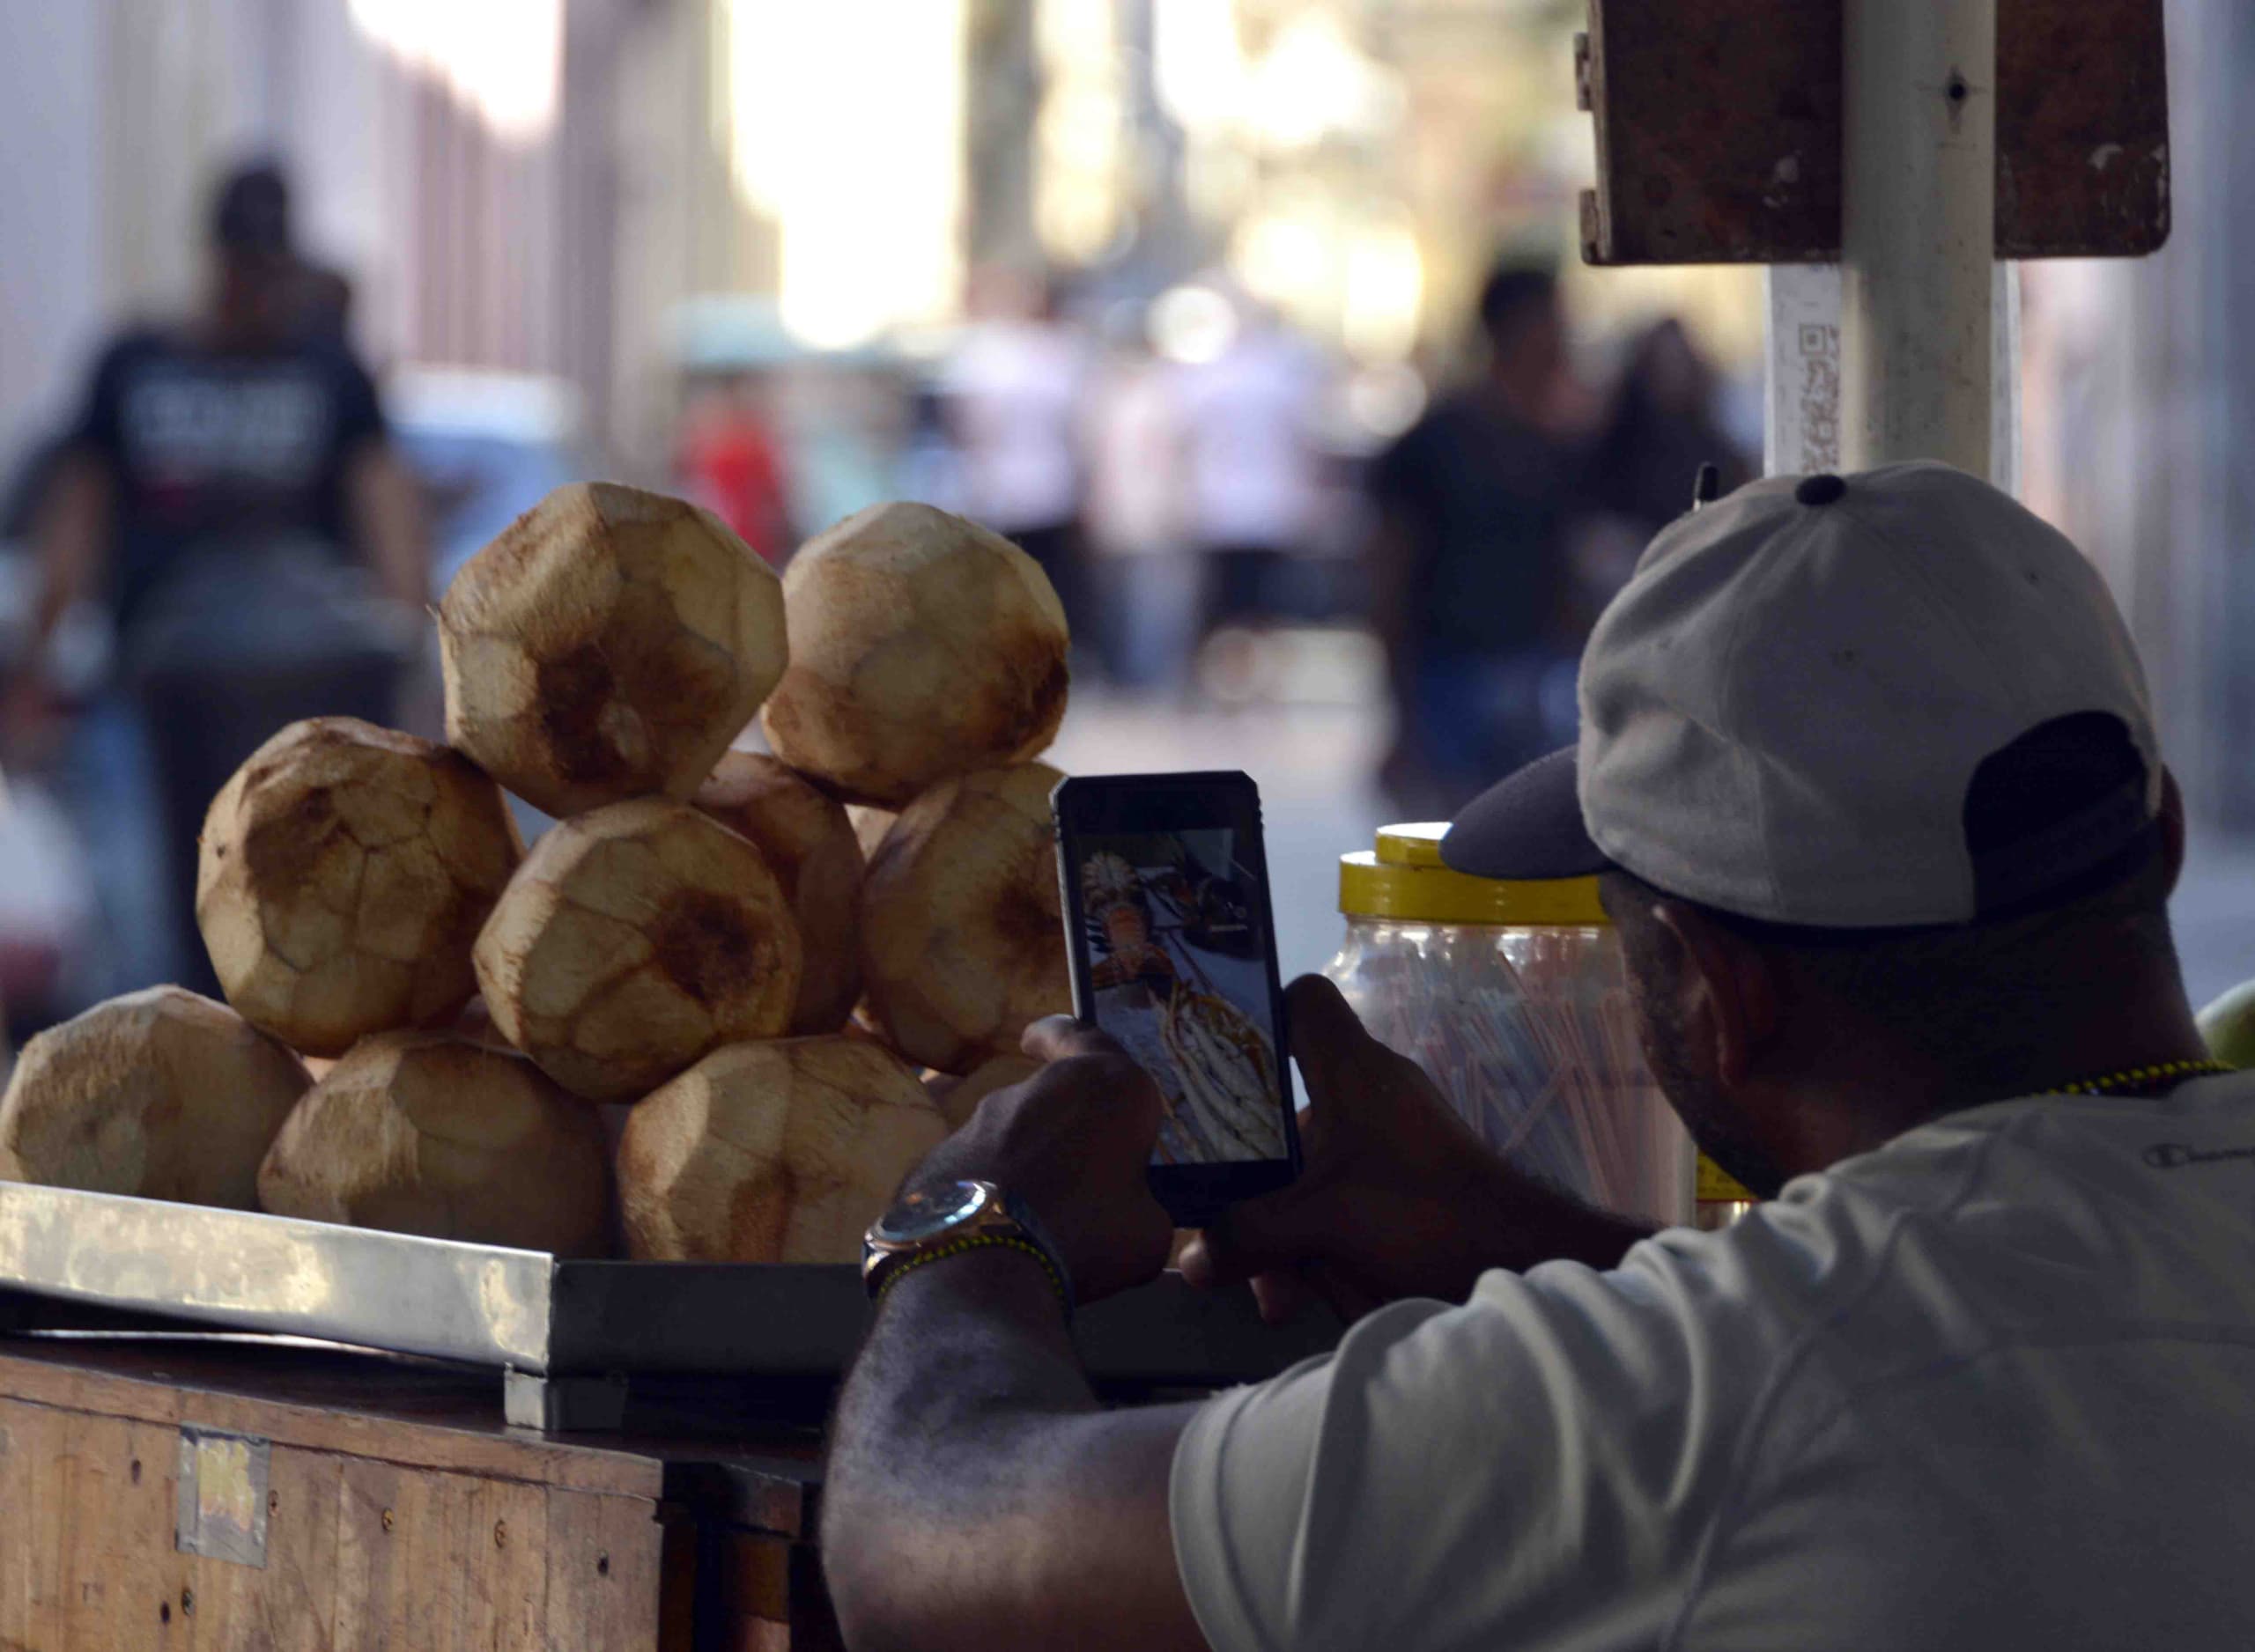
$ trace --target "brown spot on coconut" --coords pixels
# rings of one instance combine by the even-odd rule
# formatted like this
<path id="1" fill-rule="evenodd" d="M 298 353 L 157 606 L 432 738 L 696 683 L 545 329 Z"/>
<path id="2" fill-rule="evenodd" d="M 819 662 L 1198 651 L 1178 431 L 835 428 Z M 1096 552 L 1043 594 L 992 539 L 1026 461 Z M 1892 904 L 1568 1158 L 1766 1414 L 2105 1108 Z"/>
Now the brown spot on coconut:
<path id="1" fill-rule="evenodd" d="M 478 985 L 495 1028 L 565 1088 L 591 1101 L 639 1097 L 721 1044 L 782 1035 L 790 1021 L 802 971 L 799 926 L 780 886 L 753 844 L 687 805 L 647 798 L 608 807 L 558 824 L 536 844 L 495 908 L 473 951 Z"/>
<path id="2" fill-rule="evenodd" d="M 618 1185 L 630 1253 L 640 1259 L 769 1263 L 846 1263 L 858 1261 L 862 1234 L 886 1206 L 901 1180 L 947 1133 L 946 1124 L 909 1070 L 886 1051 L 857 1038 L 831 1036 L 724 1046 L 639 1103 L 628 1119 L 617 1155 Z"/>
<path id="3" fill-rule="evenodd" d="M 784 574 L 791 662 L 765 707 L 762 724 L 777 755 L 847 800 L 898 808 L 937 781 L 965 771 L 1031 759 L 1049 746 L 1065 712 L 1068 687 L 1066 617 L 1052 585 L 1037 563 L 1003 538 L 965 520 L 920 504 L 870 506 L 802 546 Z"/>
<path id="4" fill-rule="evenodd" d="M 708 512 L 676 498 L 607 483 L 560 487 L 467 562 L 452 582 L 439 609 L 449 741 L 520 797 L 558 817 L 647 793 L 687 800 L 757 712 L 783 670 L 787 646 L 780 582 L 770 566 Z"/>
<path id="5" fill-rule="evenodd" d="M 112 999 L 32 1038 L 22 1050 L 0 1105 L 0 1179 L 238 1209 L 255 1209 L 257 1167 L 284 1121 L 313 1080 L 298 1057 L 225 1006 L 174 986 L 160 986 Z"/>
<path id="6" fill-rule="evenodd" d="M 470 951 L 479 929 L 524 852 L 499 788 L 466 759 L 440 745 L 346 717 L 292 723 L 256 750 L 215 797 L 200 837 L 196 918 L 229 1003 L 254 1024 L 313 1056 L 335 1057 L 368 1032 L 447 1021 L 474 992 Z"/>
<path id="7" fill-rule="evenodd" d="M 869 1004 L 892 1049 L 918 1066 L 963 1074 L 996 1056 L 1016 1053 L 1025 1026 L 1044 1015 L 1069 1013 L 1070 999 L 1048 795 L 1062 775 L 1046 764 L 1031 763 L 980 771 L 936 786 L 906 808 L 871 860 L 864 881 L 861 926 L 864 981 Z"/>
<path id="8" fill-rule="evenodd" d="M 772 756 L 733 750 L 725 754 L 693 800 L 696 807 L 756 846 L 793 905 L 803 948 L 803 972 L 788 1031 L 800 1036 L 836 1032 L 845 1025 L 861 992 L 856 934 L 858 899 L 864 867 L 863 852 L 843 807 Z"/>
<path id="9" fill-rule="evenodd" d="M 944 1115 L 950 1131 L 960 1130 L 969 1122 L 980 1102 L 988 1095 L 1025 1081 L 1040 1070 L 1042 1063 L 1023 1055 L 999 1055 L 981 1064 L 970 1073 L 959 1078 L 935 1071 L 924 1074 L 924 1087 Z"/>
<path id="10" fill-rule="evenodd" d="M 361 1040 L 299 1104 L 268 1152 L 256 1182 L 260 1204 L 272 1213 L 440 1238 L 588 1257 L 606 1253 L 610 1217 L 609 1161 L 596 1110 L 568 1095 L 523 1056 L 446 1032 L 404 1031 Z"/>

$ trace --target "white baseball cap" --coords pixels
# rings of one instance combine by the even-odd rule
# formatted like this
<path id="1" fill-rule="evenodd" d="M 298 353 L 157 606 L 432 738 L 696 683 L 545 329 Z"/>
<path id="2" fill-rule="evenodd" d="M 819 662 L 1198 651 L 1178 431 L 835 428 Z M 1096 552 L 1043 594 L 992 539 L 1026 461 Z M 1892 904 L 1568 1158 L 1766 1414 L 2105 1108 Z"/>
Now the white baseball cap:
<path id="1" fill-rule="evenodd" d="M 1853 475 L 1769 477 L 1679 520 L 1658 535 L 1594 628 L 1579 666 L 1580 740 L 1495 785 L 1463 812 L 1443 842 L 1443 858 L 1459 870 L 1496 878 L 1568 877 L 1619 866 L 1665 891 L 1729 912 L 1790 926 L 1858 928 L 1960 924 L 2026 903 L 2118 856 L 2157 817 L 2163 780 L 2147 689 L 2127 627 L 2096 571 L 2067 539 L 2002 492 L 1946 464 L 1916 461 Z M 1968 793 L 1983 763 L 2056 719 L 2096 712 L 2117 719 L 2137 760 L 2123 783 L 2001 849 L 1968 844 Z"/>

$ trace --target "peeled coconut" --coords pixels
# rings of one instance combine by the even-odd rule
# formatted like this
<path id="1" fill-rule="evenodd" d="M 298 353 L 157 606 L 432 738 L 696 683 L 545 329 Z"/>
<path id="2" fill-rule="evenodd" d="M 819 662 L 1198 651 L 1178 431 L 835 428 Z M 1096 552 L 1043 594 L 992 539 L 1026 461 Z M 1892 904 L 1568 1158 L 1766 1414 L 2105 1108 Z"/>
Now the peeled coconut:
<path id="1" fill-rule="evenodd" d="M 259 1203 L 271 1213 L 440 1238 L 581 1256 L 603 1254 L 609 1225 L 609 1169 L 603 1131 L 593 1109 L 566 1095 L 523 1056 L 441 1030 L 381 1034 L 361 1041 L 298 1103 L 256 1174 Z"/>
<path id="2" fill-rule="evenodd" d="M 787 645 L 780 583 L 770 566 L 707 511 L 669 497 L 605 483 L 560 487 L 465 564 L 451 583 L 440 608 L 447 740 L 526 801 L 558 817 L 654 793 L 686 800 L 757 712 L 784 668 Z"/>
<path id="3" fill-rule="evenodd" d="M 522 841 L 498 786 L 468 761 L 440 745 L 355 719 L 334 716 L 292 723 L 261 747 L 222 788 L 209 810 L 201 838 L 196 915 L 227 999 L 250 1021 L 312 1056 L 337 1056 L 366 1032 L 448 1021 L 474 992 L 470 951 L 480 927 L 523 853 Z"/>
<path id="4" fill-rule="evenodd" d="M 928 1073 L 924 1080 L 926 1088 L 943 1114 L 951 1132 L 965 1127 L 986 1095 L 1025 1081 L 1040 1070 L 1042 1063 L 1021 1054 L 996 1056 L 961 1078 L 937 1073 Z"/>
<path id="5" fill-rule="evenodd" d="M 312 1080 L 297 1056 L 225 1006 L 177 987 L 161 985 L 109 1000 L 32 1038 L 21 1052 L 0 1105 L 0 1179 L 240 1209 L 255 1209 L 258 1163 Z"/>
<path id="6" fill-rule="evenodd" d="M 868 805 L 848 804 L 846 809 L 865 859 L 876 850 L 897 817 L 897 812 Z"/>
<path id="7" fill-rule="evenodd" d="M 501 896 L 475 947 L 473 962 L 487 1011 L 500 1034 L 573 1093 L 595 1102 L 638 1098 L 721 1044 L 783 1035 L 793 1015 L 802 977 L 802 939 L 788 898 L 753 844 L 684 803 L 647 799 L 611 806 L 558 824 L 539 839 Z"/>
<path id="8" fill-rule="evenodd" d="M 861 992 L 855 926 L 864 852 L 843 806 L 773 756 L 732 749 L 724 755 L 694 799 L 695 806 L 755 845 L 793 905 L 803 946 L 803 965 L 798 995 L 788 1030 L 795 1036 L 836 1032 L 845 1024 Z"/>
<path id="9" fill-rule="evenodd" d="M 1069 1013 L 1070 999 L 1049 795 L 1062 776 L 1044 763 L 980 771 L 935 787 L 903 811 L 870 862 L 864 881 L 861 917 L 863 973 L 868 1002 L 891 1046 L 913 1063 L 951 1073 L 966 1073 L 993 1057 L 1017 1053 L 1024 1027 L 1044 1015 Z"/>
<path id="10" fill-rule="evenodd" d="M 947 1133 L 947 1124 L 908 1069 L 887 1052 L 861 1039 L 830 1036 L 725 1046 L 635 1106 L 626 1124 L 617 1157 L 619 1193 L 630 1253 L 639 1259 L 764 1263 L 846 1263 L 857 1261 L 865 1228 L 886 1208 L 900 1182 Z"/>
<path id="11" fill-rule="evenodd" d="M 898 808 L 936 781 L 977 769 L 1024 761 L 1046 750 L 1061 721 L 1068 697 L 1067 618 L 1047 577 L 1028 556 L 996 534 L 926 505 L 889 504 L 864 509 L 810 542 L 791 560 L 785 576 L 791 660 L 762 718 L 775 753 L 848 800 Z"/>

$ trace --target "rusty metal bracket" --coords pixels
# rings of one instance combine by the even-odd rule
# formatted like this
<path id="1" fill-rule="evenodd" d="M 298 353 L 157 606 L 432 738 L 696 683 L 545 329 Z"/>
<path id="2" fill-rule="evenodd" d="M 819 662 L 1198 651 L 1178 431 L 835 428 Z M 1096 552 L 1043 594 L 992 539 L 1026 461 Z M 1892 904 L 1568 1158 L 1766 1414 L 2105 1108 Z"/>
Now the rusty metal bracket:
<path id="1" fill-rule="evenodd" d="M 1823 262 L 1838 259 L 1841 240 L 1842 120 L 1841 8 L 1827 0 L 1590 0 L 1590 33 L 1576 46 L 1577 96 L 1595 121 L 1598 186 L 1582 198 L 1584 257 L 1591 263 Z M 2165 60 L 2161 0 L 1998 0 L 1996 242 L 2000 259 L 2146 254 L 2165 243 L 2171 225 Z"/>

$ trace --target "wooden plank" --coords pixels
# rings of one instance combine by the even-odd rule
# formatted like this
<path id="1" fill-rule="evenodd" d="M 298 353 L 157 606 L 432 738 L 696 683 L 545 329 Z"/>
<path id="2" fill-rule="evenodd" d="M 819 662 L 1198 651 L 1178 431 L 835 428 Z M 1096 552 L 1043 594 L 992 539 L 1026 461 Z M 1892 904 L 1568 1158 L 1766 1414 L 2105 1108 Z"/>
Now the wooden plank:
<path id="1" fill-rule="evenodd" d="M 184 1643 L 196 1652 L 262 1652 L 278 1645 L 269 1632 L 266 1569 L 205 1556 L 187 1556 L 189 1571 L 175 1603 L 175 1628 L 185 1627 Z"/>
<path id="2" fill-rule="evenodd" d="M 546 1572 L 552 1560 L 548 1552 L 547 1490 L 515 1483 L 485 1480 L 476 1483 L 467 1539 L 470 1552 L 483 1556 L 483 1564 L 472 1567 L 467 1645 L 510 1652 L 542 1652 L 548 1641 L 545 1601 Z"/>
<path id="3" fill-rule="evenodd" d="M 161 1610 L 172 1593 L 179 1569 L 168 1565 L 174 1523 L 170 1477 L 163 1469 L 175 1448 L 176 1436 L 112 1419 L 72 1417 L 68 1420 L 63 1495 L 68 1506 L 67 1546 L 59 1558 L 68 1645 L 73 1648 L 139 1648 L 172 1640 Z"/>
<path id="4" fill-rule="evenodd" d="M 655 1500 L 662 1486 L 662 1464 L 647 1454 L 562 1442 L 501 1424 L 497 1381 L 489 1420 L 477 1422 L 459 1414 L 442 1424 L 419 1420 L 385 1405 L 385 1368 L 378 1361 L 366 1368 L 358 1405 L 312 1405 L 232 1392 L 179 1380 L 159 1365 L 131 1377 L 90 1367 L 84 1353 L 11 1345 L 0 1357 L 0 1394 L 57 1408 L 174 1427 L 185 1422 L 216 1430 L 260 1435 L 281 1445 L 433 1469 Z"/>
<path id="5" fill-rule="evenodd" d="M 559 1652 L 652 1652 L 658 1645 L 660 1609 L 657 1582 L 661 1535 L 654 1506 L 634 1500 L 552 1489 L 546 1493 L 547 1566 L 543 1647 Z"/>
<path id="6" fill-rule="evenodd" d="M 385 1628 L 388 1646 L 409 1648 L 449 1648 L 462 1644 L 463 1544 L 468 1523 L 469 1486 L 455 1477 L 436 1472 L 401 1473 L 392 1502 L 396 1521 L 388 1536 L 394 1554 L 386 1593 L 370 1606 Z"/>
<path id="7" fill-rule="evenodd" d="M 388 1638 L 388 1613 L 395 1572 L 396 1505 L 403 1472 L 388 1463 L 347 1462 L 341 1464 L 330 1643 L 336 1652 L 370 1652 L 403 1644 Z"/>
<path id="8" fill-rule="evenodd" d="M 0 1648 L 9 1652 L 29 1645 L 28 1618 L 33 1548 L 31 1518 L 34 1508 L 32 1465 L 46 1444 L 44 1426 L 52 1414 L 0 1399 Z"/>
<path id="9" fill-rule="evenodd" d="M 1802 0 L 1592 0 L 1585 76 L 1598 146 L 1598 188 L 1584 197 L 1585 258 L 1596 264 L 1832 262 L 1841 247 L 1842 115 L 1841 7 Z M 2171 221 L 2165 52 L 2160 0 L 1998 0 L 1996 243 L 2000 258 L 2141 254 L 2165 242 Z"/>
<path id="10" fill-rule="evenodd" d="M 277 1446 L 270 1456 L 267 1563 L 259 1598 L 259 1618 L 269 1643 L 275 1648 L 317 1648 L 329 1644 L 335 1619 L 344 1463 L 332 1456 Z M 226 1564 L 207 1560 L 206 1567 Z"/>
<path id="11" fill-rule="evenodd" d="M 0 1603 L 0 1648 L 44 1650 L 63 1645 L 63 1574 L 70 1515 L 66 1494 L 68 1434 L 71 1419 L 64 1413 L 26 1405 L 8 1405 L 5 1412 L 11 1470 L 5 1507 L 0 1508 L 0 1552 L 4 1552 L 6 1599 Z"/>
<path id="12" fill-rule="evenodd" d="M 187 1647 L 191 1642 L 189 1630 L 178 1608 L 179 1597 L 190 1580 L 193 1562 L 175 1549 L 178 1433 L 170 1427 L 128 1422 L 126 1431 L 122 1509 L 104 1521 L 110 1587 L 124 1604 L 112 1616 L 119 1632 L 113 1644 L 119 1648 Z"/>

